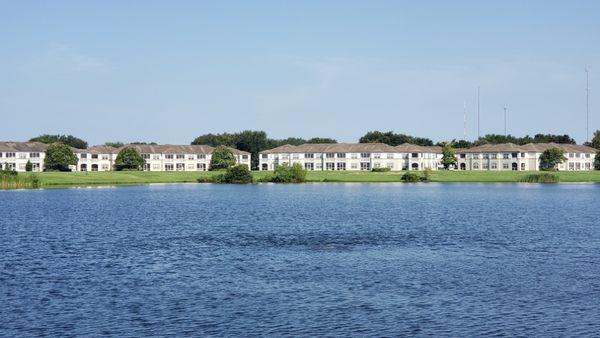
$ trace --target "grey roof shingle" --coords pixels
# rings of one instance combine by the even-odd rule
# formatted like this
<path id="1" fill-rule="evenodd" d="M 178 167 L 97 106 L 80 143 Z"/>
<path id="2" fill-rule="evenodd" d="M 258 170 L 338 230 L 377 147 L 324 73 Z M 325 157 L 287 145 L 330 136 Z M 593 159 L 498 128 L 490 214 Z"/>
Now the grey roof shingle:
<path id="1" fill-rule="evenodd" d="M 0 142 L 0 152 L 45 152 L 48 146 L 48 145 L 43 143 L 37 142 Z"/>

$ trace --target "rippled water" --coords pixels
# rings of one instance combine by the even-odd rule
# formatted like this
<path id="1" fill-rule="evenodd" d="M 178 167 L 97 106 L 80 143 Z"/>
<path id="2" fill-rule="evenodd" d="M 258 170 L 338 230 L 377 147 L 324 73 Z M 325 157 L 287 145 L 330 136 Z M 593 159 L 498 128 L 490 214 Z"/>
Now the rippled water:
<path id="1" fill-rule="evenodd" d="M 600 184 L 526 185 L 452 184 L 310 184 L 302 185 L 162 185 L 131 187 L 25 191 L 0 191 L 0 336 L 66 335 L 159 336 L 170 335 L 211 336 L 352 336 L 441 335 L 458 336 L 491 335 L 588 336 L 600 333 Z"/>

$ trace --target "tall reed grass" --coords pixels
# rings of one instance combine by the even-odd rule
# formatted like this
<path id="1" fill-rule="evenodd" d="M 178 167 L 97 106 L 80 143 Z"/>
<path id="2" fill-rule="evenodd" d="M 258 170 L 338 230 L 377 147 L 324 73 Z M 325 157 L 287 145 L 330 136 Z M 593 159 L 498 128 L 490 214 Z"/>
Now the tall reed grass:
<path id="1" fill-rule="evenodd" d="M 0 189 L 34 189 L 40 187 L 40 181 L 38 176 L 34 174 L 28 173 L 30 174 L 20 175 L 16 172 L 11 170 L 0 170 Z"/>

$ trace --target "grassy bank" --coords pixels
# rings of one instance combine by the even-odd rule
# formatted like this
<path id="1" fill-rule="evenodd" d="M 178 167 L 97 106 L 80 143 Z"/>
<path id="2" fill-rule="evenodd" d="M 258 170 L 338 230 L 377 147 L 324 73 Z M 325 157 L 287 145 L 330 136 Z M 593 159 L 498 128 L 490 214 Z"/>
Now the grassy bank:
<path id="1" fill-rule="evenodd" d="M 214 172 L 135 172 L 74 172 L 70 173 L 58 172 L 44 172 L 37 175 L 42 187 L 92 186 L 97 185 L 129 185 L 155 183 L 195 183 L 199 177 L 208 177 L 218 174 Z M 498 171 L 431 171 L 431 182 L 521 182 L 525 176 L 536 172 Z M 318 172 L 314 171 L 307 174 L 307 182 L 399 182 L 403 172 L 386 172 L 382 173 L 368 172 L 334 171 Z M 600 182 L 600 171 L 592 171 L 590 172 L 559 172 L 555 173 L 559 178 L 560 182 Z M 270 173 L 268 172 L 253 172 L 254 179 L 258 179 Z M 20 173 L 19 177 L 25 177 L 30 174 Z"/>

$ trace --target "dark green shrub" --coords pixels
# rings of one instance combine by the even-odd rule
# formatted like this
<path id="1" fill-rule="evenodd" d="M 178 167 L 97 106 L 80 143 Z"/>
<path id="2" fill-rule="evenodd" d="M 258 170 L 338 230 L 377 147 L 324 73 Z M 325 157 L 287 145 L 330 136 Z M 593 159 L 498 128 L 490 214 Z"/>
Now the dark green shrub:
<path id="1" fill-rule="evenodd" d="M 422 182 L 421 181 L 421 177 L 417 174 L 413 172 L 405 172 L 401 177 L 401 181 L 408 183 Z"/>
<path id="2" fill-rule="evenodd" d="M 27 172 L 31 172 L 33 170 L 33 166 L 31 162 L 28 160 L 26 164 L 25 169 Z"/>
<path id="3" fill-rule="evenodd" d="M 138 170 L 145 164 L 145 160 L 142 157 L 137 150 L 131 147 L 128 147 L 121 149 L 115 160 L 115 168 L 117 171 L 128 170 Z"/>
<path id="4" fill-rule="evenodd" d="M 222 176 L 222 183 L 241 184 L 245 184 L 252 183 L 253 179 L 250 171 L 246 165 L 237 165 L 228 169 Z"/>
<path id="5" fill-rule="evenodd" d="M 275 170 L 272 176 L 269 177 L 269 182 L 278 183 L 301 183 L 305 182 L 306 178 L 306 170 L 304 170 L 300 164 L 295 164 L 291 166 L 285 165 L 278 166 Z"/>
<path id="6" fill-rule="evenodd" d="M 547 173 L 538 173 L 534 174 L 531 174 L 527 175 L 522 178 L 521 178 L 520 182 L 531 183 L 554 183 L 559 182 L 559 176 L 555 174 Z"/>
<path id="7" fill-rule="evenodd" d="M 375 172 L 390 172 L 391 170 L 391 168 L 385 167 L 383 168 L 374 168 L 370 171 Z"/>

